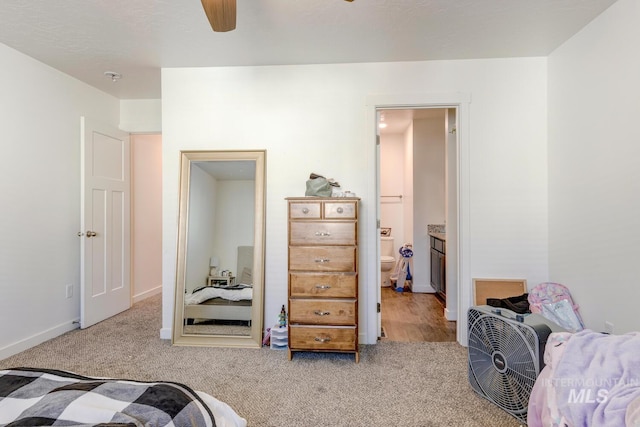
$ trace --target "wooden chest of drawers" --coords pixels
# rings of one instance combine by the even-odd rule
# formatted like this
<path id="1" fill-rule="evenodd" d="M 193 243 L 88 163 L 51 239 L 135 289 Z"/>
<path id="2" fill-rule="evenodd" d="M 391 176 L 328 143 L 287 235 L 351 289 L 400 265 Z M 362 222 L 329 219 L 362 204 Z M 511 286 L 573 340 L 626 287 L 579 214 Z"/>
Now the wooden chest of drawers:
<path id="1" fill-rule="evenodd" d="M 358 341 L 358 239 L 357 229 L 359 198 L 334 198 L 301 197 L 288 199 L 288 257 L 289 359 L 298 351 L 354 352 L 356 362 L 359 362 Z"/>

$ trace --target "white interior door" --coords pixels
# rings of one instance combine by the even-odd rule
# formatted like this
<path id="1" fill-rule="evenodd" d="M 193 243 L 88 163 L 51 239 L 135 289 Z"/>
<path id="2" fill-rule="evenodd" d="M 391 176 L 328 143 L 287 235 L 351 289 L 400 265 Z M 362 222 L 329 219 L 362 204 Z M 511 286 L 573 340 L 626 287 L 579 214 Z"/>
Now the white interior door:
<path id="1" fill-rule="evenodd" d="M 82 117 L 81 122 L 82 141 L 81 146 L 81 214 L 82 230 L 79 234 L 81 238 L 81 328 L 88 327 L 130 308 L 131 304 L 130 269 L 130 144 L 128 134 L 119 130 Z"/>

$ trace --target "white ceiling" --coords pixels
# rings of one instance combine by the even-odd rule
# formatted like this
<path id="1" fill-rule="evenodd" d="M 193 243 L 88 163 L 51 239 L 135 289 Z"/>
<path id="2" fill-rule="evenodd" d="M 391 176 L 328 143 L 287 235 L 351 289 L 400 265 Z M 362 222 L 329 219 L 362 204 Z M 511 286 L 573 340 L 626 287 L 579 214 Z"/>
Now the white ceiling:
<path id="1" fill-rule="evenodd" d="M 164 67 L 193 67 L 399 61 L 503 57 L 546 56 L 612 4 L 616 0 L 356 0 L 351 3 L 340 0 L 237 0 L 237 30 L 226 33 L 215 33 L 211 30 L 199 0 L 0 0 L 0 42 L 121 99 L 160 99 L 160 69 Z M 106 70 L 122 73 L 122 79 L 115 84 L 103 75 Z"/>

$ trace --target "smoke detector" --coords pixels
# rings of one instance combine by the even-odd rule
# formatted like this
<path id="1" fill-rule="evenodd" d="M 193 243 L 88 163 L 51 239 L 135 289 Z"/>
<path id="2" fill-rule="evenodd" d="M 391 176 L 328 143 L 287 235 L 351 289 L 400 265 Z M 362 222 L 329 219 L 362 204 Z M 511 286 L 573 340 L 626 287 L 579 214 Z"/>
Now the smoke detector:
<path id="1" fill-rule="evenodd" d="M 116 82 L 123 77 L 122 76 L 120 73 L 119 73 L 111 71 L 107 71 L 103 73 L 105 74 L 104 75 L 109 78 L 115 83 Z"/>

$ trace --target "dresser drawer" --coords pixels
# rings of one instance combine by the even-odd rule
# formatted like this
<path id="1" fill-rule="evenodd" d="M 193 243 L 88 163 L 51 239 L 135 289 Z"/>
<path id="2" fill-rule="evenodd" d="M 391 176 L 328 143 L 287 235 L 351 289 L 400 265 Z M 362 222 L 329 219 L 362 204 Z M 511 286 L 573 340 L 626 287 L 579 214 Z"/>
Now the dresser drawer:
<path id="1" fill-rule="evenodd" d="M 326 201 L 323 205 L 323 217 L 327 219 L 357 219 L 357 203 L 354 201 Z"/>
<path id="2" fill-rule="evenodd" d="M 290 324 L 334 325 L 355 325 L 357 316 L 356 309 L 356 300 L 306 299 L 290 299 L 290 308 L 289 319 Z"/>
<path id="3" fill-rule="evenodd" d="M 357 275 L 349 273 L 345 274 L 341 273 L 292 273 L 289 274 L 290 294 L 293 297 L 316 297 L 339 298 L 355 298 L 357 294 Z"/>
<path id="4" fill-rule="evenodd" d="M 291 202 L 289 205 L 289 218 L 296 219 L 300 219 L 304 218 L 309 219 L 321 219 L 321 202 L 317 201 L 315 202 Z"/>
<path id="5" fill-rule="evenodd" d="M 290 224 L 290 245 L 309 245 L 313 244 L 326 245 L 356 245 L 356 222 L 328 222 L 318 221 L 300 222 L 292 221 Z"/>
<path id="6" fill-rule="evenodd" d="M 294 326 L 289 326 L 289 345 L 290 349 L 320 350 L 335 351 L 356 351 L 356 327 L 331 328 L 306 326 Z"/>
<path id="7" fill-rule="evenodd" d="M 313 271 L 336 272 L 356 272 L 356 254 L 357 250 L 355 246 L 319 246 L 315 247 L 301 246 L 289 246 L 289 269 L 295 271 Z"/>

